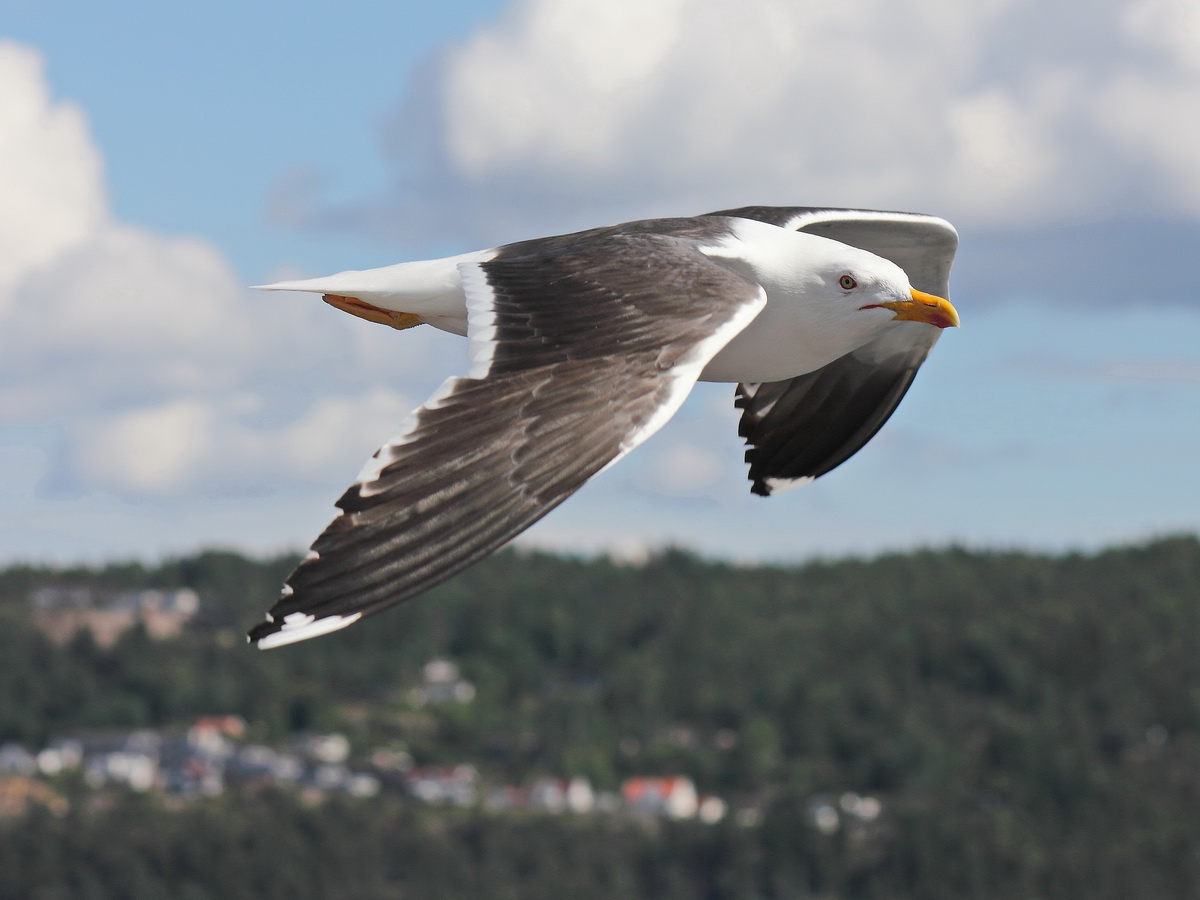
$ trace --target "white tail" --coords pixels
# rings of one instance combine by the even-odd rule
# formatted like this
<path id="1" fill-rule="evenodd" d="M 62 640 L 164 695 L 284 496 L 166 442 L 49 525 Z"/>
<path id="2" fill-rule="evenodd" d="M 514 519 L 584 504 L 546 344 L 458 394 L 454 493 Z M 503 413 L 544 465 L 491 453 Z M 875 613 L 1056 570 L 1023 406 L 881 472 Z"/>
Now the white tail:
<path id="1" fill-rule="evenodd" d="M 381 309 L 432 317 L 466 318 L 466 301 L 458 268 L 461 263 L 483 262 L 496 255 L 493 249 L 434 260 L 416 261 L 367 270 L 353 270 L 317 278 L 283 281 L 255 287 L 262 290 L 307 292 L 359 299 Z"/>

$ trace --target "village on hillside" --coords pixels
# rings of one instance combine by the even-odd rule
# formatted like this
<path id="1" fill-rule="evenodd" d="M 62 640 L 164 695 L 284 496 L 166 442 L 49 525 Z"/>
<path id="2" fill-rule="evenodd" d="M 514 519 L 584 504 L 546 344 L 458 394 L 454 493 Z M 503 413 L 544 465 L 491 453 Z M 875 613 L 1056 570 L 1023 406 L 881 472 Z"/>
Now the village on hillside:
<path id="1" fill-rule="evenodd" d="M 596 791 L 586 777 L 538 777 L 520 785 L 489 783 L 471 761 L 443 767 L 417 767 L 403 748 L 378 746 L 356 754 L 344 734 L 298 734 L 281 748 L 245 741 L 246 723 L 237 716 L 216 715 L 200 718 L 183 732 L 141 730 L 62 736 L 34 750 L 13 742 L 0 746 L 0 818 L 16 817 L 38 805 L 61 815 L 69 808 L 65 793 L 55 788 L 63 779 L 76 777 L 91 791 L 119 790 L 154 795 L 173 805 L 219 796 L 228 791 L 293 790 L 308 802 L 318 803 L 335 793 L 363 799 L 395 791 L 432 806 L 479 807 L 491 813 L 608 814 L 663 818 L 713 824 L 725 818 L 729 809 L 722 798 L 699 794 L 692 778 L 680 774 L 628 777 L 617 792 Z M 847 792 L 840 796 L 814 796 L 808 811 L 812 823 L 821 833 L 832 834 L 844 827 L 867 827 L 879 817 L 883 807 L 878 799 Z M 747 806 L 734 812 L 737 825 L 757 825 L 759 810 Z"/>
<path id="2" fill-rule="evenodd" d="M 682 773 L 640 775 L 624 779 L 617 791 L 599 791 L 582 776 L 539 776 L 519 784 L 491 782 L 471 760 L 439 767 L 418 766 L 403 745 L 355 749 L 341 733 L 302 733 L 278 747 L 247 740 L 247 723 L 238 716 L 218 714 L 197 718 L 186 729 L 162 730 L 143 729 L 62 735 L 35 749 L 12 742 L 0 746 L 0 818 L 19 816 L 35 805 L 63 814 L 70 803 L 58 786 L 73 778 L 91 792 L 118 790 L 154 795 L 175 806 L 233 791 L 292 790 L 311 803 L 337 794 L 364 799 L 389 791 L 431 806 L 481 808 L 491 813 L 610 814 L 718 823 L 731 811 L 723 798 L 699 793 L 692 778 Z M 42 587 L 28 597 L 34 624 L 54 643 L 61 645 L 85 630 L 100 647 L 111 647 L 126 631 L 140 624 L 155 641 L 176 637 L 200 610 L 198 597 L 191 589 L 105 592 L 83 587 Z M 812 797 L 808 814 L 815 829 L 830 835 L 843 827 L 868 827 L 883 811 L 879 799 L 850 794 Z M 476 690 L 451 659 L 435 658 L 423 665 L 421 682 L 408 693 L 415 706 L 471 703 Z M 733 811 L 734 821 L 747 827 L 757 824 L 760 811 L 752 804 Z"/>

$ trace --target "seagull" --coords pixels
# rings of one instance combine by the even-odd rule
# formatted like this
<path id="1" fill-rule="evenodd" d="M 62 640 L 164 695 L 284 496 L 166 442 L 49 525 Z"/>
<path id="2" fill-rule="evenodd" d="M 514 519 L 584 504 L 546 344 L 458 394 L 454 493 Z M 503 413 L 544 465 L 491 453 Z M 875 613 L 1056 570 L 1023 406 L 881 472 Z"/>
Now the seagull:
<path id="1" fill-rule="evenodd" d="M 946 295 L 958 235 L 945 219 L 921 214 L 848 209 L 750 206 L 693 217 L 642 220 L 436 259 L 261 286 L 267 290 L 314 292 L 337 309 L 400 330 L 424 324 L 467 337 L 468 374 L 447 379 L 373 456 L 338 502 L 338 513 L 288 579 L 267 617 L 248 637 L 264 650 L 333 632 L 429 589 L 497 550 L 652 435 L 676 412 L 698 380 L 735 383 L 752 493 L 769 496 L 812 480 L 844 462 L 870 439 L 894 411 L 942 330 L 960 323 Z"/>

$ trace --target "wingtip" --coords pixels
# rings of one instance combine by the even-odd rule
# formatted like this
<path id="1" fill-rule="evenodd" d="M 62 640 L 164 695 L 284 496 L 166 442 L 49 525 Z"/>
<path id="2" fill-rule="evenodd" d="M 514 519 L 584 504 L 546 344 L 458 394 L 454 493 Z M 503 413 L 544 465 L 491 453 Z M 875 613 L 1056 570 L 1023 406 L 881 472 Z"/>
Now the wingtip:
<path id="1" fill-rule="evenodd" d="M 762 478 L 752 478 L 751 493 L 763 497 L 777 496 L 781 494 L 807 484 L 815 480 L 815 476 L 801 476 L 793 478 L 770 477 Z"/>
<path id="2" fill-rule="evenodd" d="M 265 650 L 313 638 L 345 628 L 359 620 L 362 616 L 361 611 L 348 615 L 333 615 L 320 618 L 304 613 L 291 613 L 281 621 L 273 620 L 265 621 L 254 627 L 248 634 L 248 641 L 257 645 L 258 649 Z"/>

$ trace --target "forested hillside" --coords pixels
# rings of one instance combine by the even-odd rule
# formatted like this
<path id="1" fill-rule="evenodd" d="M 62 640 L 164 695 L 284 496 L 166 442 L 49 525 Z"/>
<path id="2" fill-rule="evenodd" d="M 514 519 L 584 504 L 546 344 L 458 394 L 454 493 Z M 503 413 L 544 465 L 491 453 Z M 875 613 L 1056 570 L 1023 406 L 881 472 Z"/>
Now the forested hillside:
<path id="1" fill-rule="evenodd" d="M 276 792 L 230 796 L 170 809 L 146 797 L 122 797 L 0 823 L 0 897 L 644 897 L 699 898 L 870 897 L 1107 898 L 1200 897 L 1200 541 L 1179 538 L 1087 556 L 1050 557 L 953 549 L 795 567 L 737 567 L 669 551 L 638 567 L 506 551 L 407 605 L 325 638 L 263 653 L 246 647 L 242 634 L 270 604 L 293 559 L 259 562 L 212 552 L 150 568 L 134 564 L 70 571 L 15 567 L 0 573 L 0 740 L 32 746 L 80 729 L 182 726 L 201 714 L 238 714 L 263 742 L 303 730 L 339 730 L 356 745 L 404 745 L 419 765 L 471 763 L 497 783 L 547 774 L 581 775 L 609 791 L 631 774 L 678 773 L 757 816 L 728 817 L 716 825 L 576 817 L 505 816 L 478 809 L 430 809 L 392 797 L 311 804 Z M 30 624 L 29 597 L 38 587 L 82 584 L 108 588 L 191 587 L 201 596 L 201 613 L 180 637 L 157 642 L 136 629 L 105 650 L 82 634 L 63 647 L 53 645 Z M 472 702 L 414 710 L 409 698 L 424 662 L 452 658 L 477 690 Z M 813 799 L 851 791 L 880 797 L 884 812 L 871 828 L 824 833 L 812 822 Z"/>

